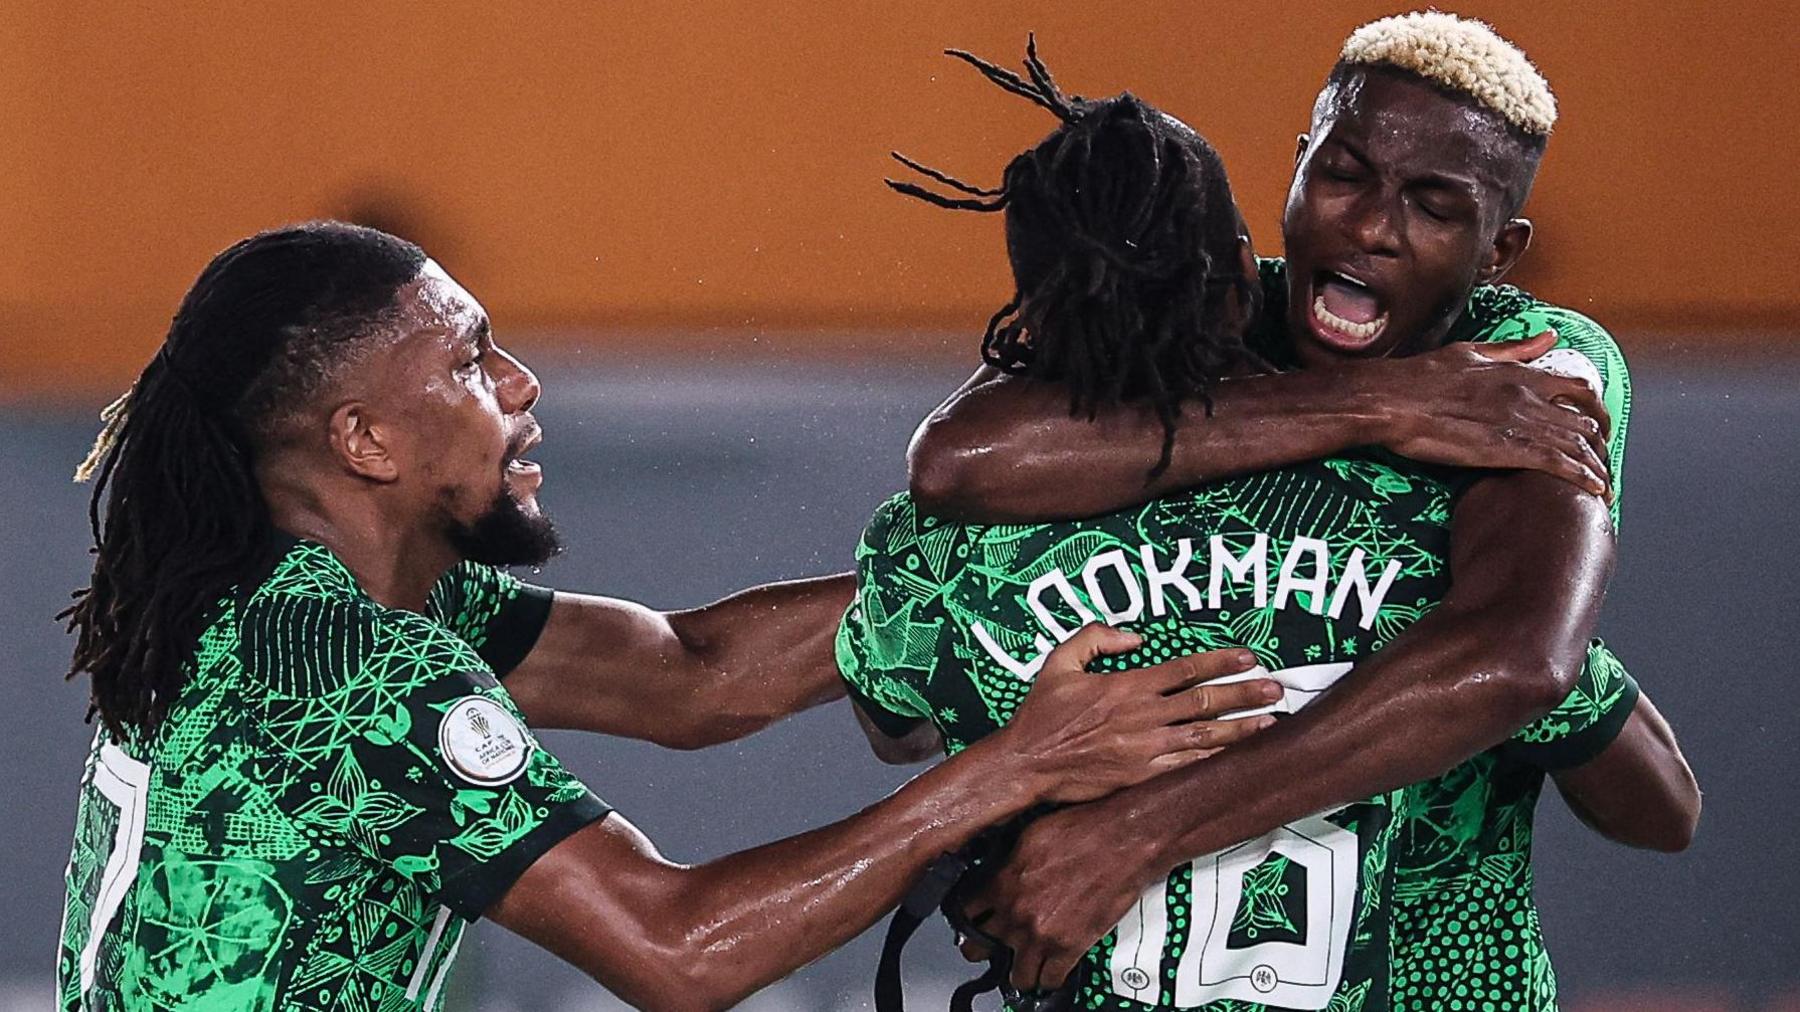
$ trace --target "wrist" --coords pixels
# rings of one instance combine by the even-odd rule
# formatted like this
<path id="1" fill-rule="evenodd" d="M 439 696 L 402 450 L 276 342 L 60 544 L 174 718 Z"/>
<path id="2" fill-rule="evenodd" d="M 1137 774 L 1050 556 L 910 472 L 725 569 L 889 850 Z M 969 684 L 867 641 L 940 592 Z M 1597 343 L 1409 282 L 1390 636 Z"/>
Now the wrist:
<path id="1" fill-rule="evenodd" d="M 1409 402 L 1405 396 L 1395 396 L 1390 382 L 1392 363 L 1384 359 L 1348 360 L 1323 373 L 1329 386 L 1330 397 L 1325 409 L 1350 430 L 1350 445 L 1376 445 L 1387 446 L 1409 437 L 1408 427 L 1415 419 L 1415 413 L 1408 410 Z"/>
<path id="2" fill-rule="evenodd" d="M 1040 759 L 1028 753 L 1010 748 L 1010 741 L 1003 730 L 971 744 L 959 754 L 958 773 L 964 780 L 968 793 L 985 812 L 991 813 L 988 822 L 1008 819 L 1048 800 L 1056 785 L 1056 780 Z"/>

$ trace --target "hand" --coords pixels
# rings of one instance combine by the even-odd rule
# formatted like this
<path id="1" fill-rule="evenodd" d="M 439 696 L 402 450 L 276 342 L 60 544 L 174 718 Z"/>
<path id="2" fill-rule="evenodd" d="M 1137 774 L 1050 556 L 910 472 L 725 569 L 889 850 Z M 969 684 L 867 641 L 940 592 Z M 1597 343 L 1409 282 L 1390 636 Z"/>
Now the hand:
<path id="1" fill-rule="evenodd" d="M 1280 698 L 1281 686 L 1267 678 L 1212 685 L 1200 683 L 1249 670 L 1256 660 L 1248 650 L 1228 649 L 1194 654 L 1151 667 L 1109 674 L 1087 673 L 1086 666 L 1098 656 L 1125 653 L 1142 644 L 1139 635 L 1091 623 L 1049 654 L 1030 691 L 1011 721 L 982 744 L 1008 754 L 1033 775 L 1040 787 L 1034 792 L 1040 801 L 1071 803 L 1096 799 L 1203 758 L 1271 724 L 1270 716 L 1233 720 L 1212 719 L 1231 712 L 1257 708 Z"/>
<path id="2" fill-rule="evenodd" d="M 1142 860 L 1120 850 L 1129 846 L 1129 836 L 1121 838 L 1119 824 L 1086 806 L 1051 812 L 1028 825 L 1004 867 L 965 911 L 985 933 L 1005 944 L 1014 953 L 1011 981 L 1020 991 L 1051 991 L 1062 986 L 1087 951 L 1120 921 L 1154 875 L 1167 869 L 1146 868 L 1148 852 Z M 971 943 L 963 948 L 966 958 L 985 958 L 986 951 Z"/>
<path id="3" fill-rule="evenodd" d="M 1610 495 L 1606 435 L 1611 422 L 1598 395 L 1584 381 L 1530 368 L 1524 364 L 1549 351 L 1557 341 L 1554 330 L 1527 339 L 1483 344 L 1460 342 L 1417 356 L 1358 363 L 1359 377 L 1383 404 L 1379 442 L 1396 453 L 1421 462 L 1471 468 L 1506 468 L 1542 471 L 1597 495 Z"/>

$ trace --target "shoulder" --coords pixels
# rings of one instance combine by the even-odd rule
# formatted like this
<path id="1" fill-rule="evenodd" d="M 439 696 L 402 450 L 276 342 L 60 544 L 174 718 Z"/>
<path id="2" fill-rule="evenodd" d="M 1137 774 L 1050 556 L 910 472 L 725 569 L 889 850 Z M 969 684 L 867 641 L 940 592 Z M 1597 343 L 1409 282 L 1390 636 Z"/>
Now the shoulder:
<path id="1" fill-rule="evenodd" d="M 1472 295 L 1466 319 L 1458 327 L 1457 339 L 1485 342 L 1522 339 L 1553 328 L 1558 334 L 1558 347 L 1574 350 L 1594 364 L 1608 388 L 1627 379 L 1627 369 L 1624 357 L 1614 337 L 1597 321 L 1576 310 L 1544 301 L 1514 286 L 1481 286 Z"/>
<path id="2" fill-rule="evenodd" d="M 249 598 L 240 614 L 241 660 L 247 673 L 277 697 L 311 699 L 383 686 L 391 690 L 396 683 L 419 686 L 451 672 L 486 672 L 488 666 L 468 643 L 439 622 L 417 613 L 385 607 L 357 593 L 331 593 L 316 585 L 291 586 L 268 582 Z"/>

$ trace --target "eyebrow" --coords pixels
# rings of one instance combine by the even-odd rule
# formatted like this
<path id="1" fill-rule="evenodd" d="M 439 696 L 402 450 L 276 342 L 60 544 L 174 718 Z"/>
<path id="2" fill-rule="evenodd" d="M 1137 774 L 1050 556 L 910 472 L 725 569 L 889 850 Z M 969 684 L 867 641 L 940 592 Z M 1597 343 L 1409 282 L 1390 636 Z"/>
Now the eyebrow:
<path id="1" fill-rule="evenodd" d="M 1481 191 L 1481 181 L 1477 178 L 1454 174 L 1433 172 L 1422 175 L 1408 182 L 1412 185 L 1421 186 L 1436 190 L 1448 191 L 1467 196 L 1472 199 L 1478 199 Z M 1341 137 L 1334 136 L 1327 139 L 1326 145 L 1335 145 L 1365 166 L 1373 164 L 1366 152 L 1354 143 Z"/>

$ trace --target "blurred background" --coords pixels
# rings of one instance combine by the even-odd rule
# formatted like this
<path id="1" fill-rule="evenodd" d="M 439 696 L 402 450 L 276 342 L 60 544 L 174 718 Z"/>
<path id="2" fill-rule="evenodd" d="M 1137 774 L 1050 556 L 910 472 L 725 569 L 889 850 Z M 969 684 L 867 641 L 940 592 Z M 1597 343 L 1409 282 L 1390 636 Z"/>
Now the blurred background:
<path id="1" fill-rule="evenodd" d="M 0 2 L 0 456 L 0 639 L 7 696 L 0 852 L 17 855 L 0 924 L 0 1008 L 48 1008 L 62 875 L 85 745 L 84 686 L 60 682 L 70 645 L 49 618 L 86 575 L 85 493 L 67 478 L 95 432 L 95 414 L 150 358 L 185 288 L 212 253 L 256 229 L 314 216 L 346 217 L 417 239 L 487 304 L 502 339 L 537 367 L 545 383 L 547 501 L 574 545 L 540 580 L 672 606 L 694 605 L 756 581 L 842 570 L 870 509 L 904 482 L 903 446 L 917 420 L 971 369 L 984 320 L 1010 293 L 997 217 L 939 211 L 882 187 L 893 148 L 982 184 L 1054 124 L 939 53 L 954 45 L 1015 65 L 1030 28 L 1064 90 L 1097 96 L 1129 88 L 1205 132 L 1223 154 L 1262 252 L 1279 252 L 1278 217 L 1298 133 L 1340 41 L 1358 23 L 1406 8 L 1375 3 L 770 5 L 766 3 L 154 5 Z M 1786 4 L 1546 2 L 1452 4 L 1494 22 L 1547 72 L 1563 111 L 1530 207 L 1538 238 L 1515 281 L 1597 318 L 1620 339 L 1636 379 L 1621 559 L 1601 629 L 1671 719 L 1708 794 L 1699 840 L 1684 856 L 1637 855 L 1585 835 L 1552 796 L 1543 803 L 1538 896 L 1569 1009 L 1800 1010 L 1800 701 L 1786 686 L 1800 652 L 1795 524 L 1800 491 L 1800 297 L 1787 272 L 1800 258 L 1795 12 Z M 810 714 L 739 744 L 693 754 L 575 735 L 550 735 L 552 748 L 679 860 L 706 858 L 849 814 L 907 775 L 875 765 L 841 705 Z M 483 923 L 468 936 L 452 1009 L 606 1009 L 617 1004 L 549 956 Z M 869 936 L 750 1001 L 761 1010 L 867 1008 L 876 942 Z M 910 962 L 919 1008 L 938 1007 L 964 970 L 942 934 L 924 933 Z"/>

